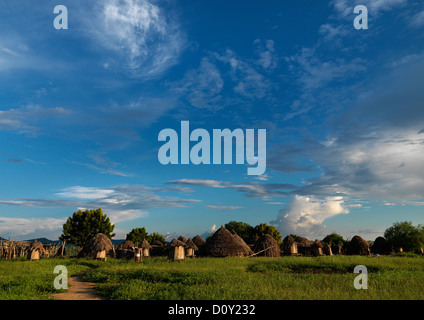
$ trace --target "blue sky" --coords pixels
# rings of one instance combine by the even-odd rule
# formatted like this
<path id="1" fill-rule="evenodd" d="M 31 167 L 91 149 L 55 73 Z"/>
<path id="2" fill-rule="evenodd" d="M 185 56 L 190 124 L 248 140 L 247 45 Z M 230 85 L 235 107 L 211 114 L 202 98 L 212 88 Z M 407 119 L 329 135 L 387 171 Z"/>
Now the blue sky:
<path id="1" fill-rule="evenodd" d="M 53 1 L 5 0 L 0 5 L 0 235 L 18 240 L 38 237 L 57 238 L 67 217 L 80 208 L 102 208 L 116 225 L 117 238 L 123 238 L 132 228 L 145 226 L 148 232 L 192 236 L 210 231 L 232 220 L 241 221 L 254 225 L 264 222 L 276 225 L 283 235 L 294 233 L 315 239 L 335 231 L 348 238 L 358 234 L 372 241 L 397 220 L 423 224 L 424 174 L 422 167 L 424 152 L 424 7 L 422 1 L 405 0 L 259 1 L 145 1 L 139 0 Z M 159 132 L 167 127 L 179 131 L 181 121 L 190 121 L 190 129 L 267 129 L 267 172 L 261 176 L 247 176 L 247 165 L 163 165 L 158 162 Z M 367 6 L 369 13 L 368 30 L 355 30 L 353 7 L 358 4 Z M 53 8 L 59 4 L 68 7 L 69 30 L 55 30 Z"/>

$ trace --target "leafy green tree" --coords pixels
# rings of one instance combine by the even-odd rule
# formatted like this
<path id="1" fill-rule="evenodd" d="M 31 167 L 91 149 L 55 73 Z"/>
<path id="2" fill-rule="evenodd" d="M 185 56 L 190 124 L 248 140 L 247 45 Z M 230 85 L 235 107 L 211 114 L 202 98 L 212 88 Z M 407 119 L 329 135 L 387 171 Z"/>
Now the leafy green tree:
<path id="1" fill-rule="evenodd" d="M 69 217 L 63 227 L 62 235 L 58 239 L 64 240 L 68 243 L 83 247 L 90 237 L 98 233 L 102 233 L 111 239 L 115 236 L 114 229 L 115 225 L 111 223 L 107 215 L 103 213 L 101 208 L 98 209 L 88 210 L 74 212 L 72 217 Z"/>
<path id="2" fill-rule="evenodd" d="M 332 234 L 326 236 L 323 240 L 324 243 L 331 244 L 341 245 L 342 246 L 346 244 L 346 240 L 344 240 L 342 236 L 336 233 L 332 233 Z"/>
<path id="3" fill-rule="evenodd" d="M 144 226 L 141 228 L 135 228 L 130 231 L 126 236 L 126 240 L 131 240 L 134 244 L 139 245 L 143 242 L 144 239 L 148 240 L 148 234 Z"/>
<path id="4" fill-rule="evenodd" d="M 393 248 L 403 248 L 404 251 L 414 251 L 418 250 L 424 246 L 424 226 L 420 225 L 416 226 L 413 226 L 412 222 L 395 222 L 392 227 L 385 230 L 384 236 L 388 241 Z"/>
<path id="5" fill-rule="evenodd" d="M 256 236 L 260 237 L 264 235 L 264 234 L 268 234 L 272 236 L 277 242 L 277 243 L 281 244 L 282 242 L 282 237 L 279 231 L 276 227 L 272 225 L 268 225 L 267 223 L 261 223 L 253 228 L 253 235 Z"/>
<path id="6" fill-rule="evenodd" d="M 153 233 L 148 235 L 147 240 L 150 244 L 154 241 L 157 240 L 163 243 L 164 244 L 166 243 L 165 238 L 163 235 L 155 232 Z"/>
<path id="7" fill-rule="evenodd" d="M 229 221 L 224 227 L 227 229 L 232 232 L 236 232 L 242 239 L 248 242 L 249 241 L 253 238 L 253 227 L 247 223 L 234 221 Z"/>

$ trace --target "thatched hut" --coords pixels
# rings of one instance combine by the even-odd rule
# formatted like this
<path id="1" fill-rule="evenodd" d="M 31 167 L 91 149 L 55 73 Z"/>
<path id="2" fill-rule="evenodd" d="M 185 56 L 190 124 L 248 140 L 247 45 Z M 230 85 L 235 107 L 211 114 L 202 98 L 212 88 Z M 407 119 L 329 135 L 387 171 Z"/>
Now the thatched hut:
<path id="1" fill-rule="evenodd" d="M 150 251 L 151 247 L 149 243 L 148 243 L 146 239 L 143 239 L 143 241 L 141 245 L 143 257 L 150 257 Z"/>
<path id="2" fill-rule="evenodd" d="M 320 256 L 324 255 L 323 250 L 324 246 L 322 244 L 319 240 L 315 240 L 315 243 L 314 241 L 311 247 L 312 251 L 312 252 L 314 256 Z"/>
<path id="3" fill-rule="evenodd" d="M 163 256 L 164 254 L 164 244 L 160 241 L 158 240 L 154 240 L 151 245 L 150 254 L 152 256 Z"/>
<path id="4" fill-rule="evenodd" d="M 119 245 L 116 250 L 116 257 L 119 259 L 130 259 L 134 258 L 135 250 L 135 244 L 130 240 L 126 240 Z"/>
<path id="5" fill-rule="evenodd" d="M 115 257 L 115 251 L 111 240 L 105 235 L 101 233 L 98 233 L 90 238 L 79 253 L 78 256 L 81 257 L 88 257 L 105 260 L 109 257 Z"/>
<path id="6" fill-rule="evenodd" d="M 194 258 L 195 256 L 195 254 L 198 250 L 198 248 L 194 242 L 189 238 L 186 243 L 185 252 L 186 257 Z"/>
<path id="7" fill-rule="evenodd" d="M 299 243 L 295 241 L 295 240 L 292 236 L 288 235 L 283 239 L 282 250 L 284 255 L 298 255 L 299 253 L 298 247 Z"/>
<path id="8" fill-rule="evenodd" d="M 312 256 L 313 254 L 312 246 L 313 242 L 304 237 L 298 237 L 297 236 L 296 241 L 298 244 L 298 253 L 302 255 L 303 256 Z"/>
<path id="9" fill-rule="evenodd" d="M 333 244 L 335 243 L 331 244 L 331 249 L 332 253 L 336 255 L 340 255 L 343 254 L 343 247 L 339 244 Z"/>
<path id="10" fill-rule="evenodd" d="M 248 255 L 252 255 L 253 253 L 253 251 L 249 245 L 247 245 L 243 238 L 242 238 L 235 232 L 232 233 L 232 234 L 234 237 L 244 249 L 248 254 Z"/>
<path id="11" fill-rule="evenodd" d="M 29 248 L 28 257 L 29 260 L 39 260 L 41 256 L 45 253 L 44 249 L 43 244 L 35 240 L 30 246 Z"/>
<path id="12" fill-rule="evenodd" d="M 194 243 L 198 248 L 197 252 L 194 253 L 198 256 L 204 256 L 205 254 L 205 246 L 206 242 L 205 241 L 201 236 L 197 235 L 191 240 L 194 242 Z"/>
<path id="13" fill-rule="evenodd" d="M 383 237 L 379 236 L 380 237 L 377 237 L 372 245 L 371 244 L 370 250 L 372 254 L 377 254 L 381 255 L 390 254 L 392 251 L 392 249 L 388 241 L 388 240 Z"/>
<path id="14" fill-rule="evenodd" d="M 177 239 L 173 239 L 169 245 L 168 248 L 168 258 L 172 260 L 173 261 L 178 261 L 185 260 L 185 250 L 186 244 L 181 241 Z"/>
<path id="15" fill-rule="evenodd" d="M 254 245 L 253 250 L 258 255 L 256 256 L 275 257 L 277 258 L 281 256 L 279 246 L 277 242 L 271 235 L 267 234 L 266 234 L 258 238 L 258 239 Z"/>
<path id="16" fill-rule="evenodd" d="M 186 243 L 188 241 L 187 238 L 183 237 L 185 236 L 180 235 L 178 238 L 178 240 L 184 243 Z"/>
<path id="17" fill-rule="evenodd" d="M 206 241 L 205 249 L 207 255 L 215 257 L 240 257 L 247 256 L 251 254 L 251 250 L 245 246 L 228 230 L 222 226 Z"/>
<path id="18" fill-rule="evenodd" d="M 347 245 L 346 250 L 346 254 L 351 255 L 368 255 L 370 254 L 368 242 L 361 237 L 357 235 L 355 235 Z"/>

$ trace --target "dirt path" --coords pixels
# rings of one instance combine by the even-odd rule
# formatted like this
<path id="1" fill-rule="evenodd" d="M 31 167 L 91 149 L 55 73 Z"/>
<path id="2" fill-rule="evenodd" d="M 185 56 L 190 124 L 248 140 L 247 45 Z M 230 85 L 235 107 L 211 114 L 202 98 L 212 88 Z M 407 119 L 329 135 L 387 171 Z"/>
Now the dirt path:
<path id="1" fill-rule="evenodd" d="M 52 295 L 55 300 L 104 300 L 103 298 L 98 296 L 94 288 L 95 284 L 90 282 L 85 282 L 81 280 L 81 276 L 85 273 L 82 273 L 68 279 L 68 288 L 67 292 L 55 294 Z"/>

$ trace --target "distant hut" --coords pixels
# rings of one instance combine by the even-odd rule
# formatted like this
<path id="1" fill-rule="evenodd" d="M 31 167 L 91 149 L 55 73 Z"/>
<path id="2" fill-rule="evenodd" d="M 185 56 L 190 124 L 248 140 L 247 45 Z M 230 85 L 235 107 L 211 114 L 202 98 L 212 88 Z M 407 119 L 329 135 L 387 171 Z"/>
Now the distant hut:
<path id="1" fill-rule="evenodd" d="M 351 255 L 368 255 L 370 254 L 368 242 L 366 241 L 361 237 L 357 235 L 355 235 L 347 245 L 346 250 L 346 254 Z"/>
<path id="2" fill-rule="evenodd" d="M 150 251 L 151 247 L 147 241 L 146 239 L 143 239 L 142 245 L 141 245 L 143 257 L 150 257 Z"/>
<path id="3" fill-rule="evenodd" d="M 105 235 L 101 233 L 98 233 L 90 238 L 79 253 L 78 256 L 81 257 L 88 257 L 98 259 L 105 260 L 109 257 L 114 257 L 115 253 L 113 245 L 111 240 Z"/>
<path id="4" fill-rule="evenodd" d="M 134 257 L 135 251 L 135 244 L 130 240 L 126 240 L 119 245 L 116 250 L 116 257 L 119 259 L 131 259 Z"/>
<path id="5" fill-rule="evenodd" d="M 44 249 L 43 244 L 35 240 L 30 246 L 29 248 L 28 257 L 29 260 L 39 260 L 40 258 L 44 253 Z"/>
<path id="6" fill-rule="evenodd" d="M 194 242 L 194 243 L 198 248 L 197 252 L 194 253 L 198 256 L 204 256 L 205 254 L 205 246 L 206 242 L 205 241 L 201 236 L 197 235 L 191 240 Z"/>
<path id="7" fill-rule="evenodd" d="M 312 251 L 312 252 L 314 256 L 320 256 L 324 255 L 323 250 L 324 246 L 322 244 L 319 240 L 315 240 L 315 243 L 314 241 L 311 247 Z"/>
<path id="8" fill-rule="evenodd" d="M 186 243 L 188 241 L 187 238 L 183 237 L 185 236 L 180 235 L 178 239 L 180 241 L 184 243 Z"/>
<path id="9" fill-rule="evenodd" d="M 173 261 L 180 261 L 185 260 L 185 250 L 186 244 L 181 241 L 177 239 L 173 239 L 169 245 L 168 252 L 168 258 L 172 260 Z"/>
<path id="10" fill-rule="evenodd" d="M 372 245 L 371 244 L 370 250 L 372 254 L 376 254 L 383 255 L 390 254 L 392 251 L 391 247 L 388 241 L 388 240 L 383 237 L 379 236 L 380 237 L 377 237 Z"/>
<path id="11" fill-rule="evenodd" d="M 189 238 L 186 243 L 185 252 L 186 257 L 194 258 L 195 256 L 195 254 L 198 250 L 198 248 L 194 242 Z"/>
<path id="12" fill-rule="evenodd" d="M 232 234 L 234 237 L 244 249 L 248 254 L 248 255 L 252 255 L 253 253 L 253 251 L 249 245 L 247 245 L 245 241 L 235 232 L 232 233 Z"/>
<path id="13" fill-rule="evenodd" d="M 312 246 L 313 242 L 304 237 L 298 237 L 297 236 L 296 241 L 298 244 L 298 253 L 304 256 L 311 256 L 313 255 Z"/>
<path id="14" fill-rule="evenodd" d="M 295 241 L 295 240 L 292 236 L 288 235 L 283 239 L 282 250 L 284 255 L 298 255 L 299 253 L 298 247 L 299 243 Z"/>
<path id="15" fill-rule="evenodd" d="M 154 240 L 151 245 L 150 254 L 152 256 L 160 256 L 164 255 L 164 245 L 161 241 L 157 240 Z"/>
<path id="16" fill-rule="evenodd" d="M 206 242 L 205 249 L 207 255 L 214 257 L 240 257 L 247 256 L 251 254 L 251 250 L 246 248 L 246 246 L 242 245 L 238 239 L 234 236 L 225 227 L 221 226 Z"/>
<path id="17" fill-rule="evenodd" d="M 254 248 L 253 251 L 258 254 L 256 255 L 258 256 L 273 257 L 277 258 L 281 256 L 280 253 L 280 248 L 277 242 L 271 235 L 267 234 L 266 234 L 258 238 L 258 239 L 255 244 L 253 248 Z"/>

